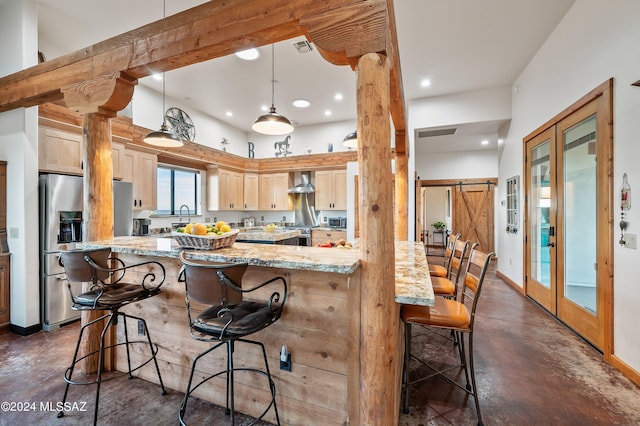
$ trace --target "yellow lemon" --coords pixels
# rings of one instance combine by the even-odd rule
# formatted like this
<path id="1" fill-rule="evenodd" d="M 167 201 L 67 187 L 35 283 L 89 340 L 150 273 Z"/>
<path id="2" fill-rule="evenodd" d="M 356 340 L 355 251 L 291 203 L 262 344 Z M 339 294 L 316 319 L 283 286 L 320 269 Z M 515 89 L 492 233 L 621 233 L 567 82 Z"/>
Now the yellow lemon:
<path id="1" fill-rule="evenodd" d="M 197 235 L 205 235 L 207 234 L 207 230 L 206 225 L 200 223 L 196 223 L 193 227 L 191 231 L 192 234 Z"/>
<path id="2" fill-rule="evenodd" d="M 219 221 L 215 223 L 217 224 L 215 225 L 218 230 L 220 230 L 222 226 L 226 225 L 226 222 L 223 221 Z"/>
<path id="3" fill-rule="evenodd" d="M 184 229 L 184 233 L 189 234 L 191 234 L 192 229 L 194 225 L 193 223 L 190 223 L 186 225 Z"/>
<path id="4" fill-rule="evenodd" d="M 231 231 L 231 227 L 227 224 L 224 224 L 219 228 L 222 233 L 223 231 L 223 233 Z"/>

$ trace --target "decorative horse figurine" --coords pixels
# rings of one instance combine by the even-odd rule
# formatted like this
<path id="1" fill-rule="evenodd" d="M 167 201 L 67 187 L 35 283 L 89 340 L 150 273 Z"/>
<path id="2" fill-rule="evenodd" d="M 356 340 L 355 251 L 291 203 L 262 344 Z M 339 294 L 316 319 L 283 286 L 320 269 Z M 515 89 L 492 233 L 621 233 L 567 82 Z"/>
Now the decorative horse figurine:
<path id="1" fill-rule="evenodd" d="M 290 135 L 287 135 L 285 139 L 283 141 L 277 142 L 274 143 L 274 149 L 276 149 L 275 156 L 277 157 L 281 156 L 281 155 L 286 157 L 287 155 L 292 153 L 289 150 L 290 146 L 289 142 L 290 138 Z"/>

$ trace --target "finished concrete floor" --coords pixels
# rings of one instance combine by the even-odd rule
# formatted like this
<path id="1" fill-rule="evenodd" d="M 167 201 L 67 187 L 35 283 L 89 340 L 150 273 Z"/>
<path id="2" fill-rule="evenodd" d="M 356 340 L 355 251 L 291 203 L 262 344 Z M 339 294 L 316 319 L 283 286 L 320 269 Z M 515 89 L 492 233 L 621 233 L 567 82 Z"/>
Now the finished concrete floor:
<path id="1" fill-rule="evenodd" d="M 475 360 L 481 408 L 485 425 L 556 425 L 560 426 L 619 425 L 640 425 L 640 389 L 613 367 L 603 362 L 600 354 L 530 300 L 524 297 L 496 276 L 493 270 L 488 275 L 479 304 L 475 335 Z M 72 356 L 78 330 L 78 323 L 48 332 L 39 332 L 26 337 L 10 334 L 0 335 L 0 402 L 36 402 L 38 410 L 31 412 L 0 412 L 0 425 L 84 425 L 93 423 L 94 386 L 74 386 L 70 392 L 69 401 L 87 401 L 87 412 L 71 412 L 59 420 L 54 412 L 39 411 L 39 403 L 60 401 L 64 390 L 62 375 Z M 171 390 L 163 397 L 158 385 L 138 379 L 119 378 L 102 385 L 98 423 L 102 425 L 176 425 L 178 408 L 183 395 L 179 392 Z M 441 379 L 434 379 L 415 386 L 410 391 L 410 414 L 398 413 L 400 425 L 475 425 L 477 420 L 473 400 Z M 224 410 L 202 401 L 193 400 L 190 404 L 189 425 L 228 425 Z M 427 342 L 416 338 L 413 349 L 427 353 L 431 350 Z M 436 350 L 451 351 L 451 344 L 445 344 Z M 243 416 L 239 424 L 249 424 L 251 419 Z M 430 262 L 438 262 L 438 257 L 430 257 Z"/>

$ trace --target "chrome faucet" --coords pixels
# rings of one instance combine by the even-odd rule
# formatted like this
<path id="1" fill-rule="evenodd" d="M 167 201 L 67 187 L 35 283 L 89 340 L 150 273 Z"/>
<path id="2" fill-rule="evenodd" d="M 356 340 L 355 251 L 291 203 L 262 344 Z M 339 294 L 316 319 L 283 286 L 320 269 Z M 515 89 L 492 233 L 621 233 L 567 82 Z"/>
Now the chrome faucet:
<path id="1" fill-rule="evenodd" d="M 182 216 L 182 212 L 183 208 L 186 208 L 187 210 L 188 219 L 188 223 L 191 223 L 190 216 L 190 212 L 189 207 L 185 204 L 184 204 L 180 206 L 179 212 L 180 216 L 179 220 L 181 223 L 183 219 Z"/>

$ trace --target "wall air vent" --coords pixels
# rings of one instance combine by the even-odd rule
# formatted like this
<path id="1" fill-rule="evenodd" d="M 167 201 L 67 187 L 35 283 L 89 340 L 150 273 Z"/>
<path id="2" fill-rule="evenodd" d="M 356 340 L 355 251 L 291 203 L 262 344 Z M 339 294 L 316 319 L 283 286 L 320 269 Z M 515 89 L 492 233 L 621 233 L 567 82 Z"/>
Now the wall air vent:
<path id="1" fill-rule="evenodd" d="M 302 41 L 293 42 L 292 44 L 296 49 L 299 54 L 302 54 L 307 53 L 312 51 L 313 49 L 311 45 L 308 41 L 304 40 Z"/>
<path id="2" fill-rule="evenodd" d="M 417 132 L 417 136 L 419 139 L 431 137 L 453 135 L 457 132 L 457 128 L 449 128 L 430 130 L 420 130 Z"/>

